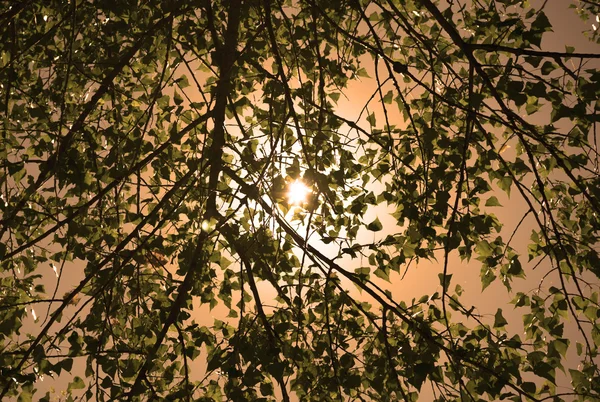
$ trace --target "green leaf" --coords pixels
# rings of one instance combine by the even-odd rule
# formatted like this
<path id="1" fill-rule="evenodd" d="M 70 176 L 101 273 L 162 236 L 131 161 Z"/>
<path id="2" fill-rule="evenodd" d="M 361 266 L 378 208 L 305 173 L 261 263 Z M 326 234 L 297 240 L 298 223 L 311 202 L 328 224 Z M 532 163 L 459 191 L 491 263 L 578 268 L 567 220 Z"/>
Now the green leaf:
<path id="1" fill-rule="evenodd" d="M 32 400 L 33 394 L 29 391 L 27 390 L 23 390 L 19 395 L 17 399 L 17 402 L 31 402 Z"/>
<path id="2" fill-rule="evenodd" d="M 67 388 L 68 391 L 85 388 L 85 384 L 82 378 L 78 376 L 75 376 L 72 382 L 70 382 Z"/>
<path id="3" fill-rule="evenodd" d="M 181 105 L 179 104 L 183 103 L 183 99 L 180 94 L 176 91 L 174 91 L 173 99 L 175 104 L 177 105 Z"/>
<path id="4" fill-rule="evenodd" d="M 496 279 L 496 275 L 493 272 L 489 267 L 483 267 L 481 271 L 480 277 L 481 277 L 482 286 L 482 290 L 484 290 Z"/>
<path id="5" fill-rule="evenodd" d="M 340 358 L 340 365 L 345 368 L 347 369 L 353 367 L 355 364 L 355 360 L 353 355 L 349 353 L 344 353 Z"/>
<path id="6" fill-rule="evenodd" d="M 538 97 L 534 96 L 527 96 L 526 109 L 527 114 L 532 114 L 538 111 L 540 108 L 538 100 Z"/>
<path id="7" fill-rule="evenodd" d="M 510 192 L 513 181 L 512 177 L 508 176 L 505 176 L 507 177 L 503 177 L 498 183 L 498 186 L 510 196 Z"/>
<path id="8" fill-rule="evenodd" d="M 553 71 L 555 70 L 557 66 L 553 63 L 549 61 L 545 61 L 541 68 L 541 70 L 543 75 L 548 75 Z"/>
<path id="9" fill-rule="evenodd" d="M 438 276 L 440 283 L 440 284 L 445 292 L 447 292 L 448 289 L 452 278 L 452 274 L 448 274 L 444 275 L 443 273 L 439 273 Z"/>
<path id="10" fill-rule="evenodd" d="M 486 201 L 485 206 L 502 206 L 499 202 L 497 197 L 496 196 L 492 196 Z"/>
<path id="11" fill-rule="evenodd" d="M 508 323 L 502 314 L 502 309 L 498 308 L 498 309 L 495 315 L 493 327 L 496 328 L 502 328 L 508 324 Z"/>
<path id="12" fill-rule="evenodd" d="M 357 70 L 356 74 L 358 77 L 369 78 L 371 78 L 370 77 L 366 69 L 365 68 L 361 68 Z"/>
<path id="13" fill-rule="evenodd" d="M 556 339 L 549 344 L 549 349 L 550 347 L 552 348 L 558 352 L 563 358 L 566 358 L 566 355 L 570 341 L 567 339 Z"/>
<path id="14" fill-rule="evenodd" d="M 576 391 L 579 391 L 588 389 L 589 385 L 588 377 L 580 371 L 578 370 L 573 369 L 569 369 L 569 371 L 571 378 L 571 383 Z"/>
<path id="15" fill-rule="evenodd" d="M 208 361 L 207 366 L 207 372 L 211 372 L 215 370 L 221 366 L 224 360 L 224 352 L 220 350 L 216 350 Z"/>
<path id="16" fill-rule="evenodd" d="M 361 377 L 358 375 L 354 374 L 343 378 L 342 380 L 345 386 L 351 389 L 355 389 L 361 386 Z"/>
<path id="17" fill-rule="evenodd" d="M 539 11 L 541 12 L 538 12 L 535 20 L 532 24 L 532 28 L 539 32 L 551 31 L 552 26 L 549 20 L 546 15 L 543 11 Z"/>
<path id="18" fill-rule="evenodd" d="M 366 118 L 371 127 L 375 127 L 376 125 L 376 119 L 375 114 L 376 113 L 372 112 Z"/>
<path id="19" fill-rule="evenodd" d="M 555 378 L 555 374 L 556 368 L 545 362 L 540 362 L 533 366 L 533 370 L 535 374 L 546 379 L 552 383 L 555 383 L 556 379 Z"/>
<path id="20" fill-rule="evenodd" d="M 427 377 L 432 371 L 435 367 L 430 363 L 419 363 L 414 366 L 413 376 L 409 377 L 408 381 L 419 390 L 420 390 L 423 383 L 427 378 Z"/>
<path id="21" fill-rule="evenodd" d="M 507 271 L 509 274 L 519 276 L 524 274 L 521 264 L 518 258 L 519 257 L 514 256 L 511 260 L 509 264 L 508 271 Z"/>
<path id="22" fill-rule="evenodd" d="M 536 393 L 536 384 L 532 382 L 525 382 L 520 385 L 522 390 L 532 395 Z"/>
<path id="23" fill-rule="evenodd" d="M 268 382 L 261 382 L 260 387 L 260 391 L 263 396 L 273 396 L 274 394 L 274 389 L 272 383 Z"/>
<path id="24" fill-rule="evenodd" d="M 476 246 L 476 250 L 478 254 L 482 257 L 488 257 L 492 256 L 494 251 L 490 244 L 487 240 L 483 240 L 479 242 L 478 242 Z"/>
<path id="25" fill-rule="evenodd" d="M 367 278 L 369 277 L 371 270 L 370 268 L 366 267 L 362 267 L 358 268 L 354 268 L 356 269 L 354 271 L 356 275 Z"/>
<path id="26" fill-rule="evenodd" d="M 384 269 L 378 268 L 373 271 L 374 275 L 388 282 L 390 282 L 389 271 L 389 269 Z"/>
<path id="27" fill-rule="evenodd" d="M 393 100 L 393 91 L 391 90 L 389 90 L 383 98 L 383 102 L 386 104 L 391 104 Z"/>
<path id="28" fill-rule="evenodd" d="M 371 231 L 376 232 L 381 231 L 383 227 L 381 221 L 376 217 L 374 221 L 373 221 L 367 225 L 367 229 Z"/>

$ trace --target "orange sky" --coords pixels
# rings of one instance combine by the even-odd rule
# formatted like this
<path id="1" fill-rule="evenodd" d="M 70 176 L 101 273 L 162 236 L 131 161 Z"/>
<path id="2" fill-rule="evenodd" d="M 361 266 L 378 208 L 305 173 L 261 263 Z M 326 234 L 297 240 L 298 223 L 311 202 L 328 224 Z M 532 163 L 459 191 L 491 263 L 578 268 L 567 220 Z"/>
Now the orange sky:
<path id="1" fill-rule="evenodd" d="M 451 288 L 458 283 L 465 289 L 463 302 L 466 306 L 473 305 L 476 312 L 492 320 L 497 307 L 502 307 L 512 311 L 512 306 L 507 306 L 506 302 L 511 298 L 498 280 L 482 294 L 479 276 L 479 264 L 476 260 L 468 264 L 461 262 L 456 254 L 451 256 L 450 261 L 451 272 L 453 276 Z M 547 50 L 564 50 L 564 44 L 576 44 L 576 50 L 583 52 L 598 52 L 598 46 L 582 39 L 581 32 L 583 24 L 572 10 L 565 10 L 567 2 L 560 0 L 550 0 L 546 9 L 556 33 L 547 36 L 542 47 Z M 410 304 L 410 300 L 426 294 L 430 295 L 437 291 L 441 292 L 438 276 L 442 259 L 440 254 L 440 262 L 422 262 L 410 268 L 402 280 L 400 274 L 392 273 L 392 283 L 388 284 L 378 280 L 378 284 L 390 289 L 398 301 L 403 300 Z M 345 91 L 347 98 L 341 97 L 338 105 L 339 114 L 354 120 L 362 108 L 366 99 L 376 88 L 372 80 L 365 79 L 354 83 Z M 497 192 L 496 196 L 504 208 L 495 208 L 494 212 L 505 226 L 503 237 L 507 238 L 520 220 L 526 206 L 515 191 L 510 199 L 502 192 Z M 524 265 L 528 280 L 514 283 L 514 290 L 528 291 L 538 286 L 541 277 L 546 271 L 541 267 L 531 271 L 534 261 Z M 211 325 L 213 316 L 224 319 L 227 311 L 222 305 L 211 311 L 205 306 L 199 306 L 192 318 L 197 320 L 202 324 Z M 532 219 L 527 219 L 521 227 L 514 239 L 514 243 L 523 256 L 527 255 L 526 247 L 533 223 Z M 387 230 L 393 230 L 390 219 L 386 214 L 391 211 L 383 205 L 368 211 L 365 221 L 379 217 Z M 23 332 L 35 331 L 40 327 L 45 315 L 45 306 L 36 306 L 36 313 L 40 320 L 34 323 L 31 315 L 24 324 Z M 509 329 L 516 332 L 521 332 L 521 314 L 519 309 L 505 315 L 510 324 Z M 63 276 L 57 292 L 59 298 L 77 282 L 76 274 Z M 64 382 L 46 378 L 43 383 L 38 383 L 40 390 L 35 396 L 41 396 L 52 386 L 58 390 L 65 387 Z M 47 266 L 40 270 L 45 279 L 47 291 L 53 289 L 56 284 L 57 279 L 51 267 Z M 384 237 L 389 233 L 385 231 L 374 234 L 365 230 L 359 236 L 357 243 L 368 243 Z M 330 257 L 334 257 L 338 251 L 332 246 L 327 246 L 315 239 L 310 242 Z M 273 288 L 268 284 L 263 282 L 258 285 L 266 298 L 276 296 Z M 361 260 L 340 260 L 348 270 L 360 266 Z M 362 297 L 352 284 L 345 282 L 346 287 L 355 295 Z M 550 287 L 555 279 L 551 277 L 543 283 Z M 399 116 L 391 114 L 391 118 L 401 125 Z M 80 268 L 70 267 L 69 272 L 81 272 Z M 376 192 L 380 185 L 373 183 L 373 188 Z M 80 363 L 75 368 L 84 367 Z M 306 230 L 299 226 L 299 231 Z M 525 263 L 526 256 L 521 261 Z M 235 319 L 228 319 L 233 323 Z M 422 400 L 426 400 L 425 393 Z"/>

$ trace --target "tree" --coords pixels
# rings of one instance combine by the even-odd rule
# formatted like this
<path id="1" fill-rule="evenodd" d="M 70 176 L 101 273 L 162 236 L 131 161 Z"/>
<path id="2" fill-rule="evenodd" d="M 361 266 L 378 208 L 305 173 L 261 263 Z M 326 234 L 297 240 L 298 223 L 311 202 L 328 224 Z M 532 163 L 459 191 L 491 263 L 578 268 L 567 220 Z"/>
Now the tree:
<path id="1" fill-rule="evenodd" d="M 415 401 L 419 394 L 430 400 L 596 400 L 600 399 L 598 278 L 600 217 L 597 134 L 600 86 L 595 54 L 548 50 L 544 39 L 552 30 L 543 2 L 538 8 L 517 0 L 440 1 L 430 0 L 233 0 L 227 1 L 49 0 L 3 4 L 0 14 L 0 109 L 2 114 L 0 232 L 0 393 L 30 401 L 43 376 L 69 378 L 64 397 L 88 400 L 298 400 Z M 424 263 L 434 267 L 436 283 L 425 283 L 427 295 L 411 301 L 398 293 L 402 275 L 425 275 Z M 599 3 L 580 0 L 572 3 L 583 19 L 597 18 Z M 294 205 L 286 195 L 293 182 L 307 186 L 309 198 Z M 491 310 L 467 298 L 473 296 L 504 295 Z M 480 284 L 467 292 L 455 278 L 474 272 Z M 589 40 L 599 41 L 589 21 Z"/>

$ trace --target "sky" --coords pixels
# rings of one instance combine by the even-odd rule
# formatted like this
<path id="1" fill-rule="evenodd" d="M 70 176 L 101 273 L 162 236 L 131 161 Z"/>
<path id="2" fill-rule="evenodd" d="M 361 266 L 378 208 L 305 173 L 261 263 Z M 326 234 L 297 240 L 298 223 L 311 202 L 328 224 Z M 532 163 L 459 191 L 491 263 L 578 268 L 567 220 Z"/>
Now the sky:
<path id="1" fill-rule="evenodd" d="M 454 275 L 451 285 L 460 284 L 465 290 L 464 304 L 475 306 L 475 312 L 492 319 L 497 307 L 506 307 L 498 304 L 498 300 L 507 300 L 506 291 L 498 282 L 487 288 L 482 297 L 478 263 L 474 261 L 468 264 L 459 261 L 456 255 L 450 258 L 451 271 Z M 598 46 L 582 38 L 581 32 L 583 24 L 572 10 L 567 9 L 568 1 L 558 0 L 548 0 L 546 11 L 556 31 L 547 36 L 542 45 L 543 49 L 562 51 L 565 44 L 575 45 L 578 52 L 599 52 Z M 389 288 L 397 299 L 408 302 L 412 299 L 441 290 L 439 283 L 440 262 L 423 262 L 409 268 L 404 276 L 393 272 L 390 284 L 380 283 Z M 342 98 L 338 105 L 343 115 L 354 119 L 364 104 L 365 94 L 370 94 L 374 90 L 373 81 L 365 80 L 352 84 L 346 92 L 347 98 Z M 524 204 L 515 194 L 509 199 L 502 191 L 496 194 L 503 207 L 498 209 L 497 216 L 505 225 L 505 230 L 508 234 L 519 222 L 522 215 L 516 212 L 524 211 Z M 528 276 L 526 280 L 514 284 L 515 290 L 529 291 L 539 285 L 544 269 L 530 270 L 536 260 L 524 266 Z M 199 306 L 192 316 L 202 324 L 210 324 L 213 317 L 223 318 L 227 312 L 221 305 L 211 311 L 205 306 Z M 519 251 L 526 255 L 526 247 L 533 221 L 526 219 L 515 237 L 515 244 L 523 245 Z M 385 215 L 391 210 L 383 206 L 368 210 L 365 222 L 377 217 L 384 222 L 384 227 L 390 227 L 385 224 L 390 217 Z M 45 315 L 45 310 L 36 308 L 37 322 L 31 314 L 23 330 L 32 330 L 41 325 Z M 517 332 L 523 331 L 519 326 L 521 314 L 518 309 L 504 315 L 510 323 L 509 328 Z M 59 381 L 46 378 L 40 386 L 39 396 L 52 386 L 58 391 L 65 386 L 64 377 Z M 374 233 L 365 231 L 360 234 L 358 242 L 370 242 L 385 236 L 388 232 Z M 76 276 L 64 277 L 57 292 L 59 297 L 76 283 Z M 57 277 L 49 265 L 44 272 L 47 288 L 51 289 L 56 285 Z M 337 251 L 315 240 L 313 244 L 325 253 L 333 257 Z M 265 297 L 276 295 L 271 287 L 264 283 L 259 285 Z M 357 297 L 366 298 L 348 283 L 344 283 Z M 343 263 L 353 266 L 362 262 L 347 260 Z M 549 287 L 554 279 L 550 277 L 545 283 Z M 373 190 L 378 191 L 378 185 L 374 182 Z M 306 229 L 299 225 L 299 232 Z M 83 366 L 80 364 L 75 366 L 75 370 Z"/>

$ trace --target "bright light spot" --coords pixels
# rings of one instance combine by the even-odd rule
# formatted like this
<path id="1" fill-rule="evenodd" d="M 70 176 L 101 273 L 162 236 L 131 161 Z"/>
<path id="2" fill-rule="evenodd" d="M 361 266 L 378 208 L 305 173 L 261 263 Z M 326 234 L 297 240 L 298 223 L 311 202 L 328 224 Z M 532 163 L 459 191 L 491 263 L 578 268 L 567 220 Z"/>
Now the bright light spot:
<path id="1" fill-rule="evenodd" d="M 57 278 L 59 277 L 59 275 L 57 271 L 57 267 L 52 263 L 51 265 L 54 272 Z"/>
<path id="2" fill-rule="evenodd" d="M 32 308 L 31 307 L 31 311 L 34 321 L 37 321 L 37 316 L 34 309 Z"/>
<path id="3" fill-rule="evenodd" d="M 207 220 L 203 220 L 201 225 L 201 229 L 206 232 L 207 230 L 208 232 L 210 225 L 209 227 L 209 222 Z"/>
<path id="4" fill-rule="evenodd" d="M 46 15 L 45 16 L 44 14 L 43 19 L 45 22 L 48 20 L 48 16 Z"/>
<path id="5" fill-rule="evenodd" d="M 310 193 L 310 190 L 305 184 L 298 180 L 297 180 L 291 184 L 287 195 L 289 203 L 295 205 L 301 204 L 305 202 L 308 194 Z"/>

